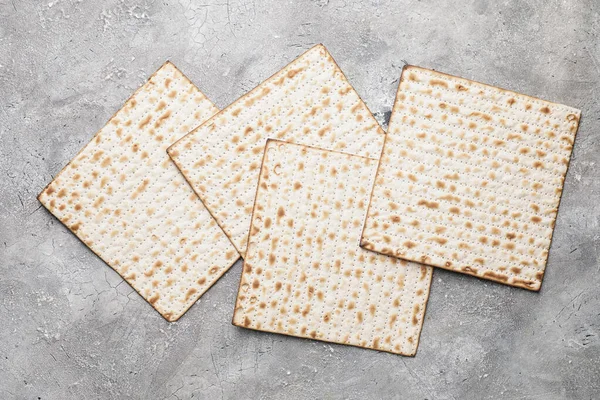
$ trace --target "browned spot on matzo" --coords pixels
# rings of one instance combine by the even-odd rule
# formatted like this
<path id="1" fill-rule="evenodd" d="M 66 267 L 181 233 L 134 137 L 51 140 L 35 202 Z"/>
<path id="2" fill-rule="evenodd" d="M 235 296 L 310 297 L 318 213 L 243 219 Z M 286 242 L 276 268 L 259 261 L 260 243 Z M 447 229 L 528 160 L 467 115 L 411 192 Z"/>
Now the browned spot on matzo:
<path id="1" fill-rule="evenodd" d="M 150 297 L 149 297 L 148 301 L 153 305 L 159 300 L 160 296 L 160 294 L 159 293 L 155 293 L 155 294 Z"/>

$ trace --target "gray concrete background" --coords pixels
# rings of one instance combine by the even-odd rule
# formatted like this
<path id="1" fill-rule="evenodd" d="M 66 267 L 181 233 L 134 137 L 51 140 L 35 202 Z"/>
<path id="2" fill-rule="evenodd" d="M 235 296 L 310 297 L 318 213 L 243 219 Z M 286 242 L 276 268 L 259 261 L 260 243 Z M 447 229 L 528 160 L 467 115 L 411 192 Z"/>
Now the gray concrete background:
<path id="1" fill-rule="evenodd" d="M 502 399 L 600 399 L 600 175 L 598 171 L 600 128 L 600 5 L 596 0 L 463 1 L 460 6 L 428 1 L 344 0 L 290 1 L 217 0 L 213 3 L 166 0 L 154 1 L 0 0 L 0 399 L 72 399 L 127 398 L 135 399 L 242 398 L 289 399 L 303 398 Z M 238 262 L 179 322 L 170 324 L 36 202 L 36 195 L 164 60 L 171 59 L 220 107 L 224 107 L 318 41 L 327 46 L 364 100 L 383 123 L 389 115 L 403 62 L 438 69 L 580 108 L 584 111 L 566 183 L 542 292 L 532 293 L 436 269 L 419 350 L 414 358 L 240 329 L 229 324 L 242 263 Z"/>

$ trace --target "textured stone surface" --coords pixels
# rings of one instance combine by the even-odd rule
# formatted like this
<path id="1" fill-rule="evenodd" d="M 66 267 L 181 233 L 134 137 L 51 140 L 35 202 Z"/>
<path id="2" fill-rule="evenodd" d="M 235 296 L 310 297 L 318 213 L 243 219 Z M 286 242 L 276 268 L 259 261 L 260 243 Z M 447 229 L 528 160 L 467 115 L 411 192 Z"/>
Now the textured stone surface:
<path id="1" fill-rule="evenodd" d="M 193 398 L 286 398 L 527 399 L 598 398 L 600 391 L 600 258 L 599 94 L 600 90 L 600 4 L 594 0 L 510 2 L 470 0 L 460 6 L 433 2 L 336 0 L 269 2 L 231 0 L 204 4 L 188 1 L 47 1 L 0 0 L 0 307 L 0 399 Z M 224 107 L 316 42 L 324 42 L 367 104 L 382 122 L 389 115 L 403 62 L 437 69 L 580 108 L 583 114 L 566 183 L 542 290 L 534 293 L 436 269 L 420 346 L 415 358 L 244 330 L 230 324 L 241 267 L 239 262 L 178 322 L 171 325 L 37 203 L 35 196 L 165 59 L 172 59 L 218 106 Z"/>

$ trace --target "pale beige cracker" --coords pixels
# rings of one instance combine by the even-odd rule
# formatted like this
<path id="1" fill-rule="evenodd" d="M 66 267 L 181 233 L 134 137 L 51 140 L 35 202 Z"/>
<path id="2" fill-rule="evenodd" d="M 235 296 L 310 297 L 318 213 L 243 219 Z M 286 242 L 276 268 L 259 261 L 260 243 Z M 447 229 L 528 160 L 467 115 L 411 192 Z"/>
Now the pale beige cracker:
<path id="1" fill-rule="evenodd" d="M 171 63 L 167 62 L 142 86 L 78 154 L 39 195 L 39 201 L 86 244 L 96 254 L 115 270 L 167 320 L 175 321 L 239 258 L 239 254 L 181 175 L 166 153 L 166 147 L 217 112 L 217 108 Z"/>
<path id="2" fill-rule="evenodd" d="M 369 196 L 378 161 L 362 157 L 273 140 L 269 140 L 266 146 L 253 213 L 248 245 L 233 321 L 235 325 L 258 330 L 357 346 L 406 355 L 414 355 L 417 348 L 431 282 L 432 268 L 367 251 L 359 247 L 360 230 L 365 218 Z"/>
<path id="3" fill-rule="evenodd" d="M 564 180 L 580 116 L 579 110 L 456 77 L 408 65 L 403 70 L 362 237 L 361 246 L 382 253 L 532 290 L 539 290 L 544 273 Z"/>
<path id="4" fill-rule="evenodd" d="M 263 150 L 266 140 L 271 138 L 369 157 L 379 157 L 384 141 L 384 132 L 346 78 L 324 46 L 318 44 L 304 54 L 171 147 L 168 152 L 188 181 L 243 256 L 245 251 L 253 203 Z"/>

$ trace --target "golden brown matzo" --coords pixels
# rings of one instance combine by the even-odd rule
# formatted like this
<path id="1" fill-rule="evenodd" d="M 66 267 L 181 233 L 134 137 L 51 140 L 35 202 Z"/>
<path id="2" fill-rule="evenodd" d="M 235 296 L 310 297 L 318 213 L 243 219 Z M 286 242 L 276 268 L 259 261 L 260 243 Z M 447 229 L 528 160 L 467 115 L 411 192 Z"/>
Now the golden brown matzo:
<path id="1" fill-rule="evenodd" d="M 166 147 L 217 112 L 215 106 L 172 64 L 167 62 L 142 86 L 80 152 L 39 195 L 40 202 L 86 244 L 95 253 L 123 277 L 167 320 L 175 322 L 239 257 L 236 250 L 168 157 Z"/>
<path id="2" fill-rule="evenodd" d="M 579 110 L 452 76 L 408 65 L 403 71 L 360 245 L 379 252 L 532 290 L 540 290 L 564 180 L 580 116 Z"/>
<path id="3" fill-rule="evenodd" d="M 247 251 L 233 321 L 235 325 L 247 328 L 363 347 L 407 355 L 415 355 L 423 321 L 432 275 L 432 268 L 367 251 L 359 247 L 360 229 L 365 219 L 370 190 L 376 170 L 377 160 L 273 140 L 269 140 L 266 145 L 253 212 Z"/>
<path id="4" fill-rule="evenodd" d="M 370 157 L 379 157 L 384 142 L 384 133 L 361 99 L 349 83 L 324 46 L 318 44 L 280 71 L 169 148 L 169 153 L 188 181 L 237 248 L 242 256 L 245 252 L 252 208 L 263 150 L 267 137 Z"/>

